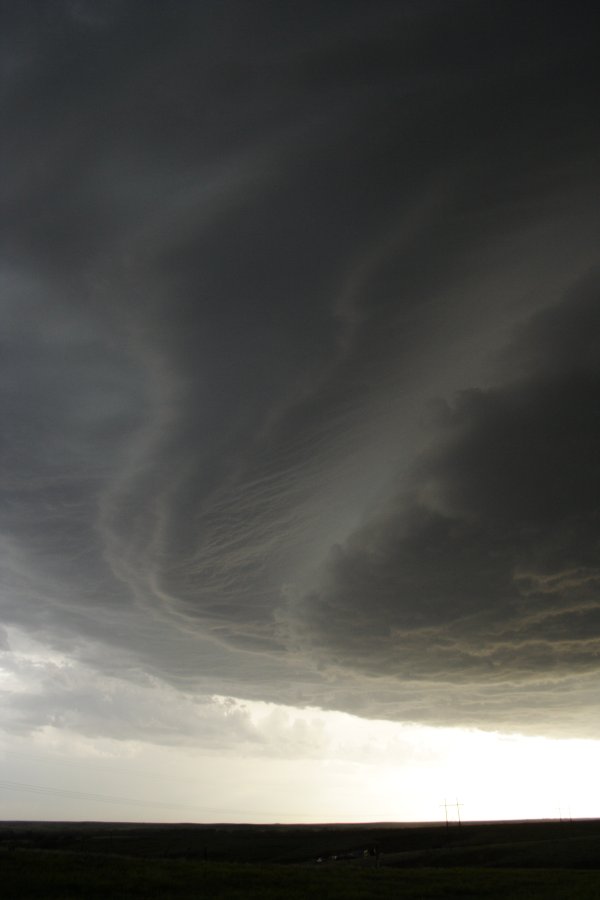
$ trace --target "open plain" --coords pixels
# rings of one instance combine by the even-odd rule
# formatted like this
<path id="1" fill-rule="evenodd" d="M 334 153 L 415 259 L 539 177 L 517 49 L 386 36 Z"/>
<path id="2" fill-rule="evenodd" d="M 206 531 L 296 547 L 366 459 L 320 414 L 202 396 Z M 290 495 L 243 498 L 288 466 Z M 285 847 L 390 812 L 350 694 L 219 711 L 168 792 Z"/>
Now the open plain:
<path id="1" fill-rule="evenodd" d="M 387 898 L 594 898 L 600 897 L 600 821 L 596 820 L 470 823 L 459 826 L 385 824 L 329 825 L 146 825 L 138 824 L 7 822 L 0 824 L 0 859 L 3 895 L 8 898 L 56 898 L 61 900 L 107 898 L 240 898 Z"/>

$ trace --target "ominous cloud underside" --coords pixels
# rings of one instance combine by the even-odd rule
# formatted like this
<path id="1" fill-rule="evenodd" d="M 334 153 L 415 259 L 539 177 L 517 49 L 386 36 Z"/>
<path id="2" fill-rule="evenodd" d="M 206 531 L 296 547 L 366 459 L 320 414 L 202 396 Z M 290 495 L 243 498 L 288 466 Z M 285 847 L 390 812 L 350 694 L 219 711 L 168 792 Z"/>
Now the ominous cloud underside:
<path id="1" fill-rule="evenodd" d="M 583 1 L 550 8 L 528 0 L 276 3 L 62 0 L 46 3 L 2 3 L 2 193 L 0 397 L 0 605 L 9 637 L 0 647 L 11 669 L 10 629 L 29 635 L 105 679 L 172 684 L 182 690 L 182 722 L 190 695 L 226 694 L 419 722 L 598 736 L 600 675 L 600 122 L 597 112 L 597 14 Z M 75 685 L 51 683 L 42 698 L 23 694 L 18 728 L 37 726 L 50 705 L 56 718 L 79 701 Z M 102 703 L 87 713 L 102 729 Z"/>

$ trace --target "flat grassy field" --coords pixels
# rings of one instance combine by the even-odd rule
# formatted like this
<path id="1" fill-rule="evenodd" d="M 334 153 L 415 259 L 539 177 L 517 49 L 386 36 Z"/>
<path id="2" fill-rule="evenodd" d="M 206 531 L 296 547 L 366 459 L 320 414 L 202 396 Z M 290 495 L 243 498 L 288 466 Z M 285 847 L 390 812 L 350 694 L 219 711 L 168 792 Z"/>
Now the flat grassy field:
<path id="1" fill-rule="evenodd" d="M 509 823 L 470 825 L 448 829 L 437 826 L 201 826 L 115 825 L 88 823 L 5 823 L 0 826 L 0 893 L 9 900 L 60 900 L 108 898 L 214 898 L 220 900 L 251 898 L 318 898 L 322 900 L 384 898 L 560 898 L 600 898 L 600 821 L 565 823 Z"/>

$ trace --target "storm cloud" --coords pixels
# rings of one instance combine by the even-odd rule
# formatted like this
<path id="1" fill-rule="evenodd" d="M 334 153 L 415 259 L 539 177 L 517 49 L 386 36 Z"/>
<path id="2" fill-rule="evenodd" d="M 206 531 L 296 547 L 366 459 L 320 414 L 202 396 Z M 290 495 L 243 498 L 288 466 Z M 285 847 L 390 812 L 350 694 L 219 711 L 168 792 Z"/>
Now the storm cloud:
<path id="1" fill-rule="evenodd" d="M 581 688 L 597 675 L 599 652 L 598 562 L 597 459 L 600 446 L 598 280 L 596 275 L 556 306 L 539 313 L 521 330 L 508 357 L 507 381 L 500 387 L 464 390 L 449 404 L 437 408 L 430 442 L 405 478 L 401 489 L 329 556 L 319 586 L 304 600 L 301 630 L 307 646 L 322 643 L 321 652 L 330 659 L 373 676 L 390 674 L 402 681 L 431 681 L 469 696 L 472 687 L 488 685 L 490 699 L 510 686 L 508 720 L 531 691 L 547 693 L 550 704 L 564 685 L 581 675 Z M 478 710 L 473 722 L 487 713 Z"/>
<path id="2" fill-rule="evenodd" d="M 182 707 L 214 694 L 316 706 L 408 721 L 593 735 L 600 671 L 599 538 L 600 349 L 595 15 L 585 3 L 542 15 L 535 3 L 307 3 L 297 10 L 278 3 L 73 3 L 3 8 L 3 95 L 0 406 L 1 416 L 0 601 L 9 639 L 2 647 L 11 671 L 10 628 L 18 629 L 104 678 L 153 679 L 180 691 Z M 62 681 L 41 700 L 22 698 L 15 728 L 46 722 L 41 707 L 67 710 L 74 691 Z M 98 723 L 125 719 L 113 706 L 88 713 Z"/>

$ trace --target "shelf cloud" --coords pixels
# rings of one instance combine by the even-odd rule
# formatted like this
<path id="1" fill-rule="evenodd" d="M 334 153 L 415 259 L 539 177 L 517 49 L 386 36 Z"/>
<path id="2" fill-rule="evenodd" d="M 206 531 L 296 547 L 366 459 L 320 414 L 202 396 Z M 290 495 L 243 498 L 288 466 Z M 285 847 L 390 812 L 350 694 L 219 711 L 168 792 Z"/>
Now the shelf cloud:
<path id="1" fill-rule="evenodd" d="M 415 2 L 281 5 L 232 3 L 165 4 L 58 2 L 42 10 L 27 1 L 6 12 L 0 54 L 3 70 L 2 194 L 0 407 L 1 411 L 0 610 L 7 632 L 0 645 L 6 671 L 26 685 L 10 700 L 15 731 L 65 719 L 91 734 L 103 721 L 112 736 L 139 702 L 140 682 L 179 698 L 156 732 L 191 740 L 186 720 L 198 702 L 209 734 L 221 720 L 207 697 L 230 696 L 414 722 L 595 737 L 600 673 L 600 529 L 597 463 L 600 447 L 600 311 L 596 15 L 586 3 L 541 14 L 537 3 Z M 54 661 L 42 663 L 55 675 L 35 691 L 11 641 L 12 630 L 42 643 L 109 686 L 116 677 L 132 689 L 100 699 L 90 674 L 72 683 Z M 246 741 L 248 725 L 239 719 L 227 726 Z M 126 734 L 144 733 L 141 712 Z"/>

